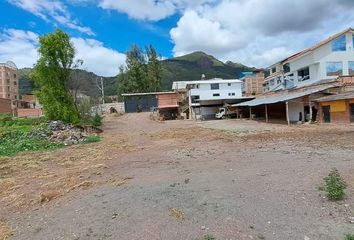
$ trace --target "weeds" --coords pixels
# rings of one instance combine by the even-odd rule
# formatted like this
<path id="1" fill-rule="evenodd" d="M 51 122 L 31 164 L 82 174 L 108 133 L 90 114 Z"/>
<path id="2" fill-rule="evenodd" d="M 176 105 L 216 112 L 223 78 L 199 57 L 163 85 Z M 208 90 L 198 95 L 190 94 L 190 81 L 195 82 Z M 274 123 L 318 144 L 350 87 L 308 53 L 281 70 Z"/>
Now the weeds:
<path id="1" fill-rule="evenodd" d="M 216 240 L 216 239 L 213 235 L 209 234 L 207 235 L 205 235 L 203 239 L 204 240 Z"/>
<path id="2" fill-rule="evenodd" d="M 326 192 L 328 199 L 332 201 L 341 200 L 345 196 L 345 192 L 344 190 L 346 189 L 347 185 L 344 180 L 339 173 L 337 169 L 332 169 L 328 176 L 324 179 L 325 182 L 323 186 L 319 187 L 319 190 L 322 191 Z"/>
<path id="3" fill-rule="evenodd" d="M 343 239 L 346 240 L 354 240 L 354 234 L 346 234 L 345 238 Z"/>
<path id="4" fill-rule="evenodd" d="M 60 148 L 64 145 L 59 143 L 54 143 L 46 139 L 38 137 L 34 137 L 30 136 L 29 132 L 25 131 L 10 131 L 12 132 L 5 133 L 0 136 L 0 156 L 13 156 L 20 152 L 27 151 L 36 151 L 54 149 Z"/>
<path id="5" fill-rule="evenodd" d="M 101 140 L 101 137 L 97 135 L 89 135 L 89 137 L 88 135 L 82 143 L 85 144 L 91 143 L 98 142 Z"/>

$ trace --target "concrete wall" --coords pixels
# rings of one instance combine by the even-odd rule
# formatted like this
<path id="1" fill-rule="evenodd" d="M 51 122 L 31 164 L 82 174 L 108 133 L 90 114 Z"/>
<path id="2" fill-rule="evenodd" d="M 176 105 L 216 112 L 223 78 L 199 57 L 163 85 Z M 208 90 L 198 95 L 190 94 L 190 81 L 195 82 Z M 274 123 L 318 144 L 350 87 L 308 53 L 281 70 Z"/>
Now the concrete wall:
<path id="1" fill-rule="evenodd" d="M 219 83 L 219 89 L 212 90 L 211 88 L 211 84 L 209 83 L 203 83 L 199 84 L 199 88 L 191 89 L 190 91 L 190 95 L 193 96 L 199 96 L 201 101 L 202 100 L 214 100 L 233 99 L 242 97 L 242 82 L 239 82 L 235 83 L 231 83 L 229 87 L 227 83 Z M 213 94 L 219 94 L 219 96 L 213 96 Z M 231 94 L 234 93 L 234 95 L 228 95 Z"/>
<path id="2" fill-rule="evenodd" d="M 298 122 L 299 120 L 299 114 L 301 111 L 302 117 L 302 121 L 304 121 L 304 103 L 298 102 L 294 102 L 290 101 L 288 104 L 289 110 L 289 118 L 291 122 Z"/>

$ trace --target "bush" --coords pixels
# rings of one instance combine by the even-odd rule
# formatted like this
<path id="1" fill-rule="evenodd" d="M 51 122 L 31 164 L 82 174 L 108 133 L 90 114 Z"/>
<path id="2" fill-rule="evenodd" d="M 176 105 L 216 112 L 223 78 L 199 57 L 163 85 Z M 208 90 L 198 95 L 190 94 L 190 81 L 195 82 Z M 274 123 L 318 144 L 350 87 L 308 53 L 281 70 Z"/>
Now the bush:
<path id="1" fill-rule="evenodd" d="M 345 239 L 343 240 L 354 240 L 354 234 L 346 234 Z"/>
<path id="2" fill-rule="evenodd" d="M 345 192 L 343 191 L 345 190 L 347 186 L 344 180 L 340 175 L 337 169 L 332 169 L 328 176 L 324 179 L 325 182 L 323 186 L 320 187 L 320 190 L 326 192 L 327 194 L 328 199 L 333 201 L 340 200 L 345 196 Z"/>
<path id="3" fill-rule="evenodd" d="M 102 124 L 102 117 L 98 114 L 96 113 L 92 120 L 92 125 L 95 126 L 101 126 Z"/>

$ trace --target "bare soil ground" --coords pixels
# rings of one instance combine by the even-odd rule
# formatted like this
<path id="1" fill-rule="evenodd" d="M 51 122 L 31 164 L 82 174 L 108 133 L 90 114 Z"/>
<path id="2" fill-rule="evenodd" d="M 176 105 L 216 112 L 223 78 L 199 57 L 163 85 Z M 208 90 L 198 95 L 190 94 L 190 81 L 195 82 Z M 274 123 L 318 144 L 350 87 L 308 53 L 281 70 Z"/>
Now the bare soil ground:
<path id="1" fill-rule="evenodd" d="M 50 152 L 26 154 L 0 160 L 0 238 L 13 234 L 12 239 L 189 239 L 201 239 L 209 233 L 219 239 L 319 239 L 323 240 L 344 239 L 344 233 L 354 233 L 354 227 L 347 219 L 354 216 L 354 154 L 354 126 L 313 125 L 309 126 L 286 126 L 238 120 L 208 121 L 204 122 L 178 121 L 155 122 L 150 120 L 148 114 L 141 113 L 107 118 L 104 125 L 104 139 L 99 143 L 75 146 Z M 347 197 L 341 202 L 330 202 L 317 189 L 329 172 L 335 166 L 348 183 Z"/>

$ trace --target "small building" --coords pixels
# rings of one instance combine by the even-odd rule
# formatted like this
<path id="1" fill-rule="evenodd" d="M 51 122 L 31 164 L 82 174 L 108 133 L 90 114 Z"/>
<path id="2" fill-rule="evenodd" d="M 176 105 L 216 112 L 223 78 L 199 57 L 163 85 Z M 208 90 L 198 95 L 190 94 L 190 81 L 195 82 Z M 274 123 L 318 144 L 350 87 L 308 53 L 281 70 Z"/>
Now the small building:
<path id="1" fill-rule="evenodd" d="M 179 111 L 178 92 L 167 92 L 165 93 L 160 93 L 157 95 L 158 101 L 158 109 L 160 117 L 165 120 L 170 120 L 177 119 L 180 114 Z"/>
<path id="2" fill-rule="evenodd" d="M 263 93 L 263 86 L 265 79 L 265 75 L 263 70 L 256 70 L 258 71 L 250 72 L 242 72 L 243 77 L 239 79 L 243 82 L 242 87 L 242 92 L 244 96 L 253 96 L 258 95 Z"/>
<path id="3" fill-rule="evenodd" d="M 228 105 L 241 102 L 253 98 L 244 98 L 242 95 L 242 81 L 235 79 L 227 79 L 213 78 L 215 79 L 205 80 L 181 81 L 173 82 L 172 90 L 179 92 L 187 91 L 185 104 L 186 108 L 181 107 L 189 111 L 187 115 L 189 118 L 197 120 L 213 119 L 220 108 L 228 104 Z"/>
<path id="4" fill-rule="evenodd" d="M 319 117 L 320 115 L 319 121 L 322 123 L 354 123 L 354 91 L 346 92 L 335 95 L 332 95 L 315 99 L 319 104 Z"/>
<path id="5" fill-rule="evenodd" d="M 39 102 L 37 97 L 33 94 L 26 94 L 21 97 L 21 100 L 18 100 L 17 103 L 17 110 L 16 112 L 18 117 L 36 117 L 43 116 L 43 112 L 42 107 Z"/>

